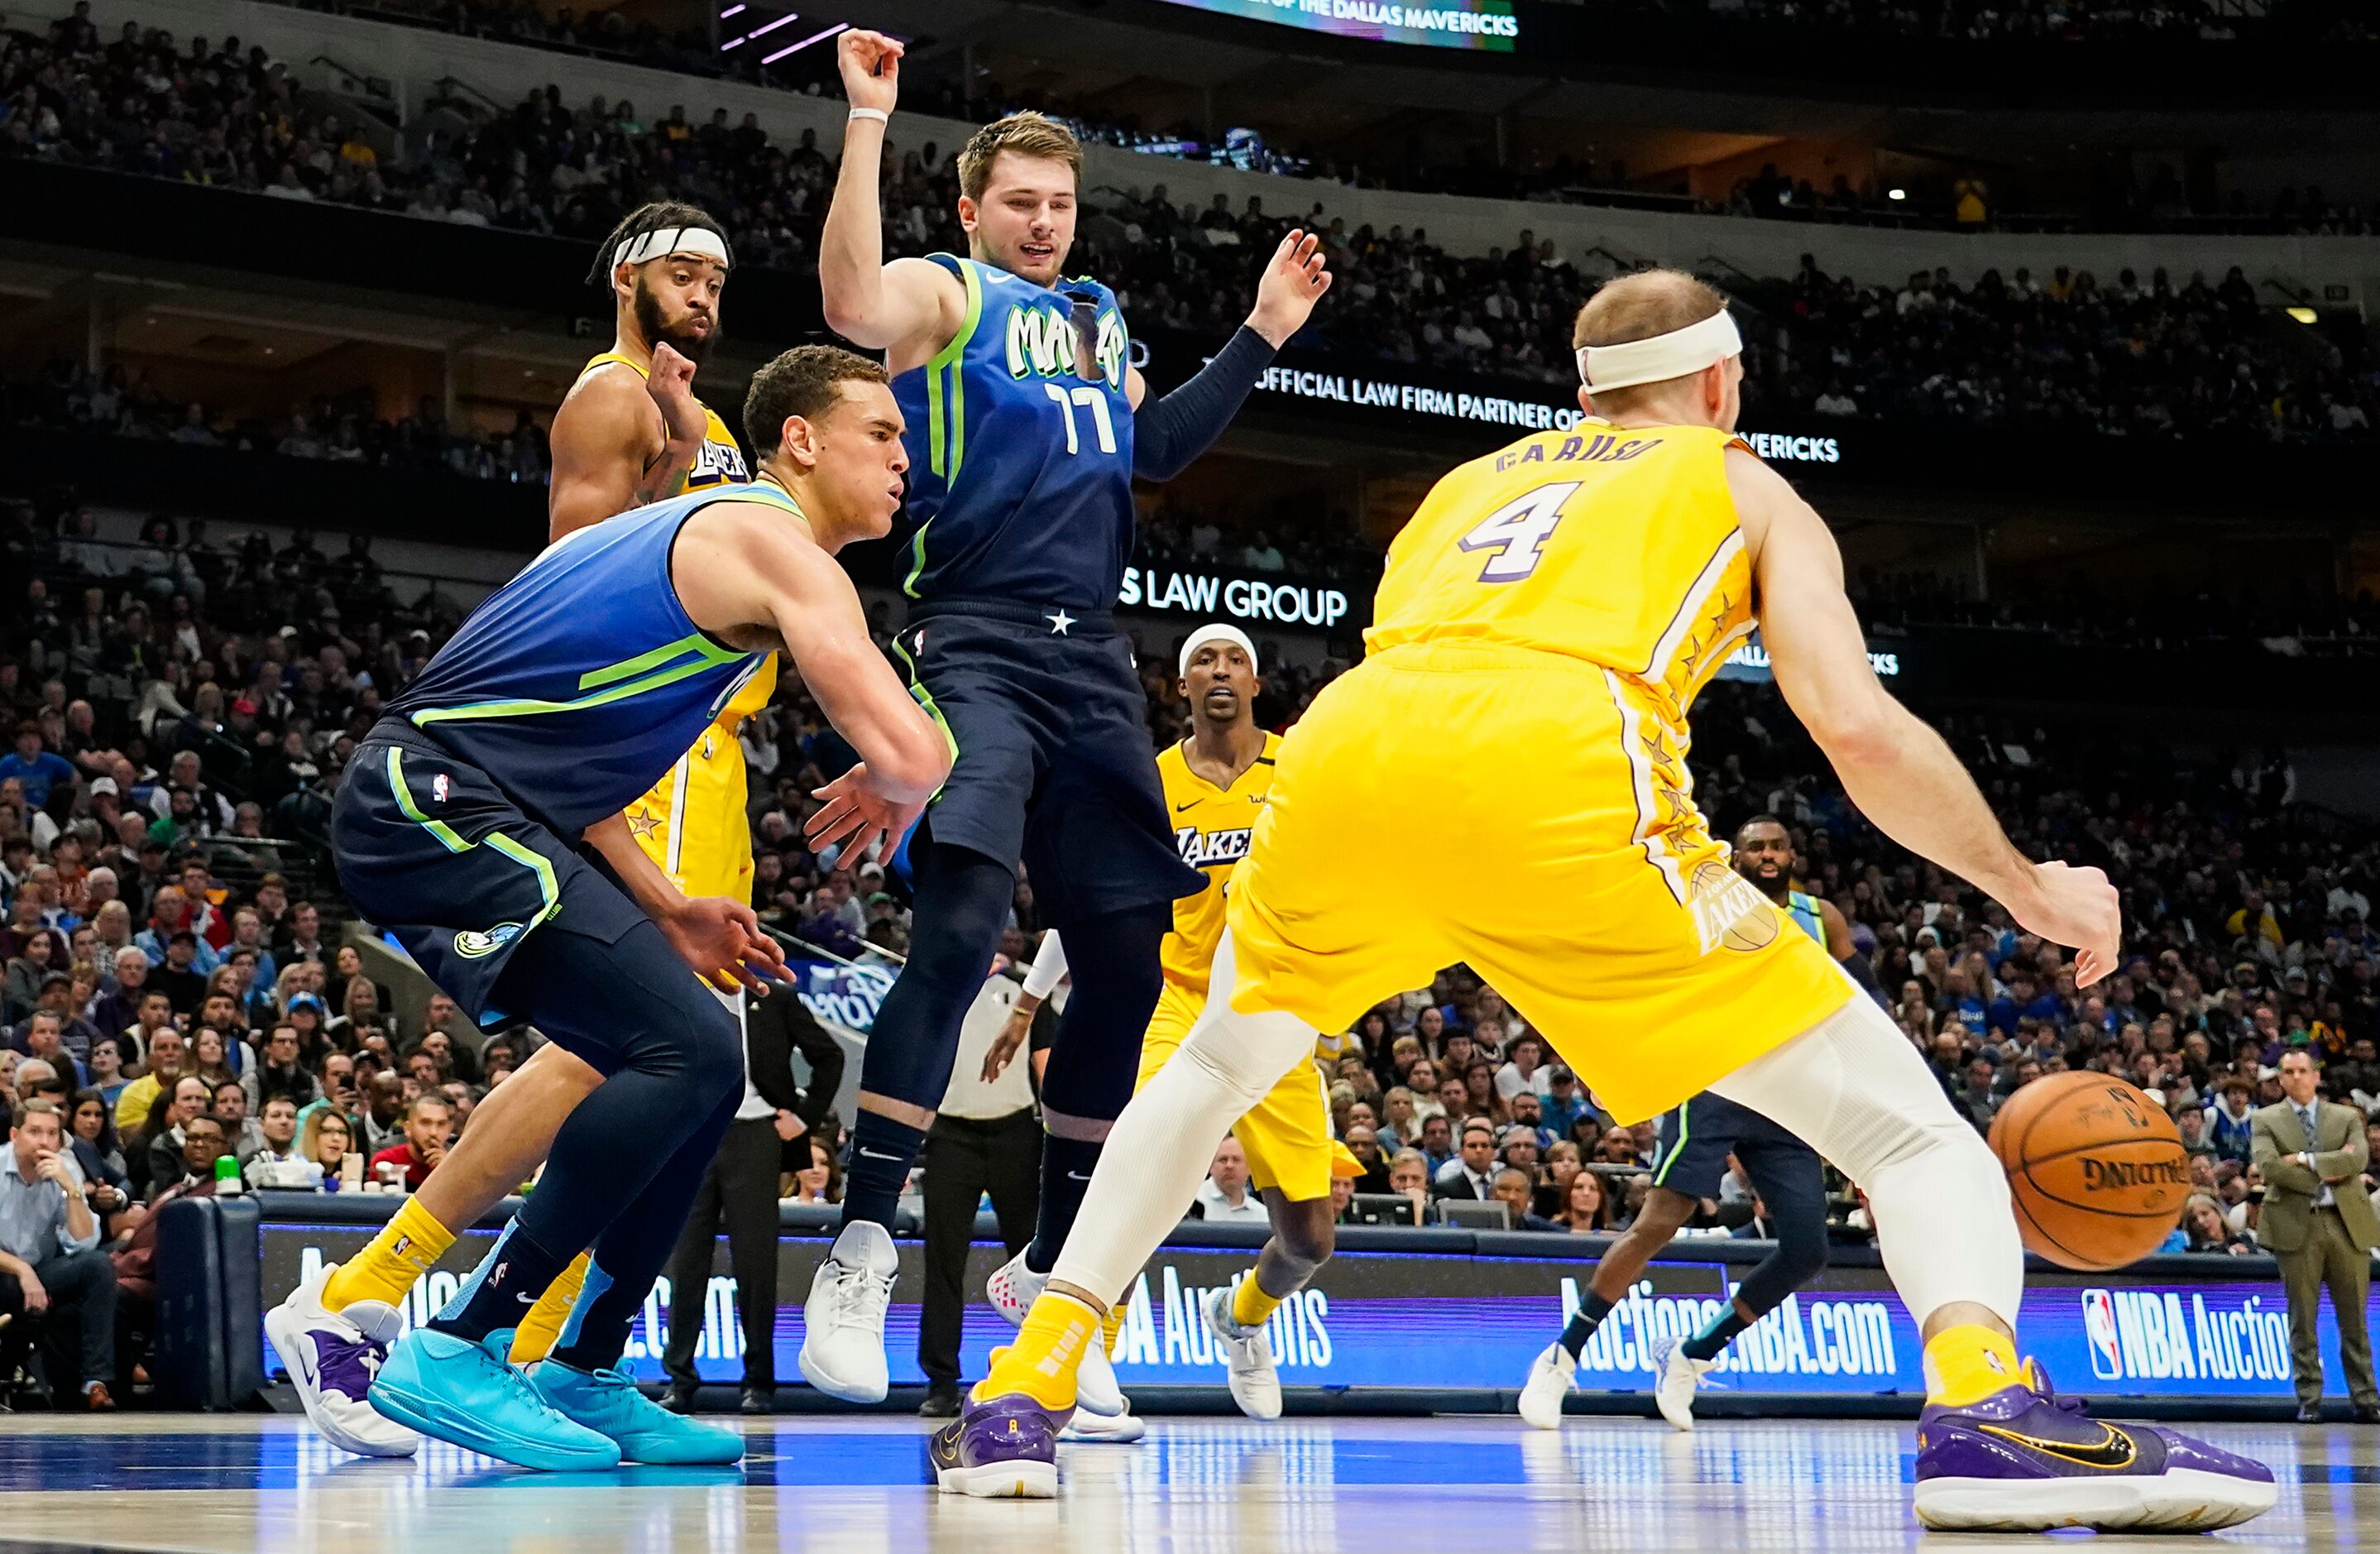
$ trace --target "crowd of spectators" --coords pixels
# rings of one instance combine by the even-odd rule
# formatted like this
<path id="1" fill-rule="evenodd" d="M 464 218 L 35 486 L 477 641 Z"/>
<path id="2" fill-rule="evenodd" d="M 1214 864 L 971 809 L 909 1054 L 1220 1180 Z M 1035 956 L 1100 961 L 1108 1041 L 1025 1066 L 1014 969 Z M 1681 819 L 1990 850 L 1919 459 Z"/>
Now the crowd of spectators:
<path id="1" fill-rule="evenodd" d="M 2114 436 L 2177 437 L 2212 433 L 2279 442 L 2366 441 L 2380 403 L 2380 361 L 2325 338 L 2318 359 L 2301 370 L 2286 361 L 2267 339 L 2255 287 L 2237 265 L 2212 285 L 2203 274 L 2180 284 L 2161 266 L 2143 277 L 2128 267 L 2106 283 L 2090 272 L 2058 265 L 2046 276 L 1986 270 L 1972 286 L 1959 285 L 1945 268 L 1912 273 L 1901 285 L 1864 285 L 1824 273 L 1806 254 L 1762 376 L 1774 401 L 1824 415 L 1992 425 L 2018 423 Z"/>
<path id="2" fill-rule="evenodd" d="M 793 147 L 774 145 L 750 116 L 733 126 L 722 109 L 698 125 L 680 104 L 649 126 L 629 103 L 568 107 L 550 86 L 504 115 L 453 131 L 426 130 L 409 159 L 386 164 L 352 127 L 300 110 L 286 73 L 260 52 L 131 31 L 103 47 L 91 23 L 66 18 L 44 39 L 12 33 L 0 62 L 0 138 L 22 153 L 594 241 L 636 200 L 662 190 L 698 200 L 729 227 L 741 263 L 798 272 L 812 263 L 835 163 L 807 130 Z M 2224 276 L 1993 273 L 1964 287 L 1941 270 L 1893 286 L 1828 277 L 1808 260 L 1797 276 L 1748 285 L 1747 407 L 1874 419 L 2028 424 L 2131 436 L 2232 435 L 2286 441 L 2361 440 L 2380 410 L 2380 372 L 2365 352 L 2332 344 L 2311 364 L 2270 338 L 2253 283 L 2236 266 Z M 1261 259 L 1293 222 L 1324 231 L 1337 282 L 1308 338 L 1337 354 L 1564 387 L 1574 381 L 1568 331 L 1577 307 L 1597 280 L 1530 230 L 1482 258 L 1450 255 L 1420 230 L 1354 228 L 1318 202 L 1306 212 L 1268 211 L 1261 197 L 1178 205 L 1160 183 L 1147 190 L 1087 190 L 1078 259 L 1118 289 L 1136 327 L 1221 339 L 1246 311 Z M 929 143 L 891 156 L 883 202 L 889 251 L 963 248 L 949 149 Z M 341 419 L 285 431 L 296 443 L 359 457 L 406 441 Z M 441 456 L 505 476 L 540 464 L 519 435 L 509 447 L 440 447 Z"/>
<path id="3" fill-rule="evenodd" d="M 59 357 L 47 361 L 32 380 L 0 380 L 0 423 L 24 432 L 79 431 L 176 444 L 391 468 L 441 470 L 467 478 L 544 486 L 551 469 L 544 431 L 523 410 L 509 431 L 493 435 L 471 428 L 456 429 L 426 395 L 412 414 L 390 422 L 375 414 L 369 386 L 341 396 L 320 395 L 276 417 L 240 414 L 166 395 L 146 369 L 116 363 L 95 374 Z"/>

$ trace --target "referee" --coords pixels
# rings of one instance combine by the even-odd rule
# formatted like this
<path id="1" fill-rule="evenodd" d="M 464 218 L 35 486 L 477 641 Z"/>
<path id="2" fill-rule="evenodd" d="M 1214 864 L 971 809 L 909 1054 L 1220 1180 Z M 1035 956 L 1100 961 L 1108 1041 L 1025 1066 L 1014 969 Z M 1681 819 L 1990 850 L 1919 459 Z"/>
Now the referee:
<path id="1" fill-rule="evenodd" d="M 964 1017 L 952 1080 L 925 1144 L 923 1196 L 925 1286 L 917 1354 L 929 1388 L 918 1413 L 927 1417 L 948 1418 L 959 1413 L 964 1293 L 978 1206 L 988 1192 L 1008 1256 L 1013 1257 L 1033 1237 L 1038 1207 L 1041 1130 L 1034 1110 L 1033 1079 L 1045 1057 L 1050 1015 L 1035 1021 L 1032 1066 L 1011 1062 L 989 1084 L 982 1079 L 984 1060 L 1023 989 L 1010 969 L 1026 949 L 1021 935 L 1012 928 L 1002 932 L 1002 955 Z"/>

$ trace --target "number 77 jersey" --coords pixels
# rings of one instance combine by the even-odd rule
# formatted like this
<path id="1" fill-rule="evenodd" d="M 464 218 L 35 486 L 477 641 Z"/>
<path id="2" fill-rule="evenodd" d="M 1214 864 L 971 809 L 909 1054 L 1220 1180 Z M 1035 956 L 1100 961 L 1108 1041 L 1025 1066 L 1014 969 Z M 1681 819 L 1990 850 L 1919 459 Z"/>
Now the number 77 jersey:
<path id="1" fill-rule="evenodd" d="M 1663 426 L 1623 431 L 1592 419 L 1568 431 L 1536 433 L 1451 471 L 1435 486 L 1390 547 L 1366 645 L 1373 654 L 1411 642 L 1480 642 L 1532 649 L 1586 660 L 1642 684 L 1673 723 L 1754 625 L 1751 573 L 1724 468 L 1725 450 L 1742 441 L 1713 427 Z"/>
<path id="2" fill-rule="evenodd" d="M 892 384 L 906 425 L 904 440 L 910 460 L 906 505 L 896 528 L 905 592 L 912 599 L 992 598 L 1106 612 L 1116 603 L 1133 541 L 1133 412 L 1124 391 L 1130 342 L 1113 293 L 1094 280 L 1070 278 L 1047 288 L 972 259 L 935 253 L 929 260 L 955 274 L 965 290 L 965 311 L 953 338 L 923 366 L 900 374 Z"/>

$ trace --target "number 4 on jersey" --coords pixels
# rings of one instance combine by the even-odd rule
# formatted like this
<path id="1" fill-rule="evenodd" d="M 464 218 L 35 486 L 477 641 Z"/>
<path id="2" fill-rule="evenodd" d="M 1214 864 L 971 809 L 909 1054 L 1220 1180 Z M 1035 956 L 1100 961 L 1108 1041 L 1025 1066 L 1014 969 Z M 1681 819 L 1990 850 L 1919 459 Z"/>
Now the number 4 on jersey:
<path id="1" fill-rule="evenodd" d="M 1460 548 L 1465 552 L 1486 550 L 1496 552 L 1482 567 L 1479 580 L 1491 583 L 1520 580 L 1532 575 L 1541 559 L 1541 547 L 1561 519 L 1560 505 L 1580 488 L 1577 481 L 1540 486 L 1494 512 L 1461 540 Z"/>

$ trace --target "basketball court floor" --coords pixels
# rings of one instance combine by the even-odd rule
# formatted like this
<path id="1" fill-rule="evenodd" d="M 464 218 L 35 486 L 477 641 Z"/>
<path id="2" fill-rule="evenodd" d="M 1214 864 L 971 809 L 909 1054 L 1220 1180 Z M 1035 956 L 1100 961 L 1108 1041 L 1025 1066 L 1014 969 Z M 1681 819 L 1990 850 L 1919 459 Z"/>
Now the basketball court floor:
<path id="1" fill-rule="evenodd" d="M 0 1549 L 297 1550 L 309 1554 L 581 1554 L 660 1548 L 961 1554 L 1153 1549 L 1439 1554 L 1465 1550 L 2006 1548 L 2033 1539 L 1923 1535 L 1907 1512 L 1912 1446 L 1907 1425 L 1833 1421 L 1711 1421 L 1689 1437 L 1642 1420 L 1575 1419 L 1557 1435 L 1488 1417 L 1291 1419 L 1270 1427 L 1211 1418 L 1157 1419 L 1141 1445 L 1066 1447 L 1059 1502 L 972 1501 L 925 1488 L 924 1426 L 916 1420 L 790 1416 L 749 1429 L 751 1453 L 742 1471 L 629 1468 L 604 1475 L 534 1475 L 432 1443 L 416 1462 L 360 1462 L 326 1448 L 289 1416 L 119 1415 L 97 1424 L 20 1414 L 0 1422 Z M 2207 1427 L 2202 1434 L 2273 1464 L 2283 1487 L 2274 1512 L 2212 1542 L 2238 1548 L 2343 1549 L 2380 1545 L 2380 1431 L 2250 1425 Z M 2092 1548 L 2210 1547 L 2208 1539 L 2088 1537 Z"/>

